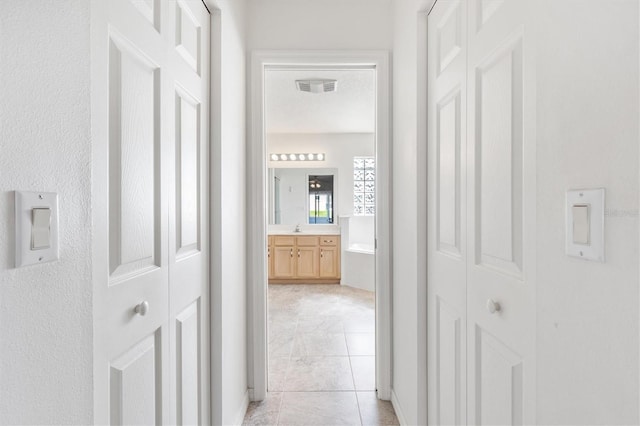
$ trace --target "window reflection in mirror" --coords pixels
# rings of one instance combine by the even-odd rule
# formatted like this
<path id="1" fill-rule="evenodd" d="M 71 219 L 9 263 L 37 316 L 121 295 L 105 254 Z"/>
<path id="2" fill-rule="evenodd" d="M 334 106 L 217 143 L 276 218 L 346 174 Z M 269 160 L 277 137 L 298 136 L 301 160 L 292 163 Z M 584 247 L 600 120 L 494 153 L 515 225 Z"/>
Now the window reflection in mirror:
<path id="1" fill-rule="evenodd" d="M 333 175 L 309 175 L 308 180 L 308 193 L 309 207 L 308 224 L 330 224 L 334 223 L 333 193 L 334 181 Z"/>

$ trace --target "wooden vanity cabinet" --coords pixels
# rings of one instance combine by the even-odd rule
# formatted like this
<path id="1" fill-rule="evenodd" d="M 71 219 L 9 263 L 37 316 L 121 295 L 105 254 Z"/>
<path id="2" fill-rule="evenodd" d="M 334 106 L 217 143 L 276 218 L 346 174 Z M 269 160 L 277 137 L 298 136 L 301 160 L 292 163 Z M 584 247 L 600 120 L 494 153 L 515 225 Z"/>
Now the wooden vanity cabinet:
<path id="1" fill-rule="evenodd" d="M 272 245 L 269 250 L 271 256 L 273 256 L 273 270 L 272 274 L 273 278 L 294 278 L 295 274 L 296 258 L 294 254 L 295 248 L 295 238 L 287 236 L 272 236 Z"/>
<path id="2" fill-rule="evenodd" d="M 296 243 L 297 257 L 295 279 L 314 279 L 319 277 L 319 258 L 318 237 L 312 236 L 301 236 L 296 238 Z"/>
<path id="3" fill-rule="evenodd" d="M 268 251 L 269 261 L 269 283 L 340 283 L 340 237 L 336 235 L 270 235 Z"/>
<path id="4" fill-rule="evenodd" d="M 333 236 L 322 236 L 320 239 L 320 269 L 319 273 L 321 278 L 330 278 L 340 276 L 340 253 L 338 241 L 338 238 Z"/>

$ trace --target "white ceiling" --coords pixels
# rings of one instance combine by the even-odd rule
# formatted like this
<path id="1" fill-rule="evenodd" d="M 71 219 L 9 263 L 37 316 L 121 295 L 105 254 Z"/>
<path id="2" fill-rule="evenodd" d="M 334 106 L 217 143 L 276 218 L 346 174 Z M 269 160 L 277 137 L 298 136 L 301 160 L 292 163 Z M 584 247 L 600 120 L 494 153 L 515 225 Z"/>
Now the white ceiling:
<path id="1" fill-rule="evenodd" d="M 297 70 L 266 70 L 265 75 L 265 101 L 266 129 L 267 133 L 373 133 L 375 129 L 375 74 L 373 70 L 313 70 L 309 71 Z M 299 79 L 323 79 L 338 79 L 337 92 L 317 94 L 297 91 L 295 81 Z"/>

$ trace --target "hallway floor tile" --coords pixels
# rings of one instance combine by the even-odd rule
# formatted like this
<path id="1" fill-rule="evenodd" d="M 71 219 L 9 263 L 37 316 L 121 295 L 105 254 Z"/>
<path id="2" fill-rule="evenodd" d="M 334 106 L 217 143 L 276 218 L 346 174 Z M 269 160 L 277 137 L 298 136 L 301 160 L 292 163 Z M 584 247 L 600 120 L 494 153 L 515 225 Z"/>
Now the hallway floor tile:
<path id="1" fill-rule="evenodd" d="M 365 425 L 369 426 L 384 425 L 394 426 L 399 424 L 391 403 L 378 400 L 375 393 L 375 299 L 373 293 L 340 285 L 295 285 L 269 285 L 269 393 L 264 401 L 251 403 L 244 420 L 244 425 Z"/>

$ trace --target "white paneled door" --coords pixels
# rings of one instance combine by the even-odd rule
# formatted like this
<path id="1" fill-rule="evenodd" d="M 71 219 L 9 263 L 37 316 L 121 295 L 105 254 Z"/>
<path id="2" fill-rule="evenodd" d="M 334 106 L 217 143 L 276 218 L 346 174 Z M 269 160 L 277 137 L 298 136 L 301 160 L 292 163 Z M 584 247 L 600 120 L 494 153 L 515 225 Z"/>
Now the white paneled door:
<path id="1" fill-rule="evenodd" d="M 148 425 L 153 424 L 206 424 L 210 421 L 209 400 L 208 266 L 209 262 L 208 224 L 209 112 L 209 14 L 201 0 L 111 0 L 92 2 L 92 79 L 93 197 L 95 349 L 94 409 L 96 424 Z"/>
<path id="2" fill-rule="evenodd" d="M 535 423 L 535 227 L 535 96 L 534 31 L 529 21 L 531 4 L 523 0 L 439 0 L 429 16 L 429 207 L 429 356 L 429 412 L 431 424 L 519 425 Z M 449 106 L 457 96 L 462 106 Z"/>
<path id="3" fill-rule="evenodd" d="M 429 15 L 428 36 L 428 91 L 429 95 L 428 122 L 428 189 L 428 337 L 429 423 L 435 425 L 464 423 L 466 410 L 466 273 L 467 249 L 466 214 L 467 210 L 466 175 L 467 84 L 466 80 L 467 32 L 467 1 L 439 1 Z"/>

